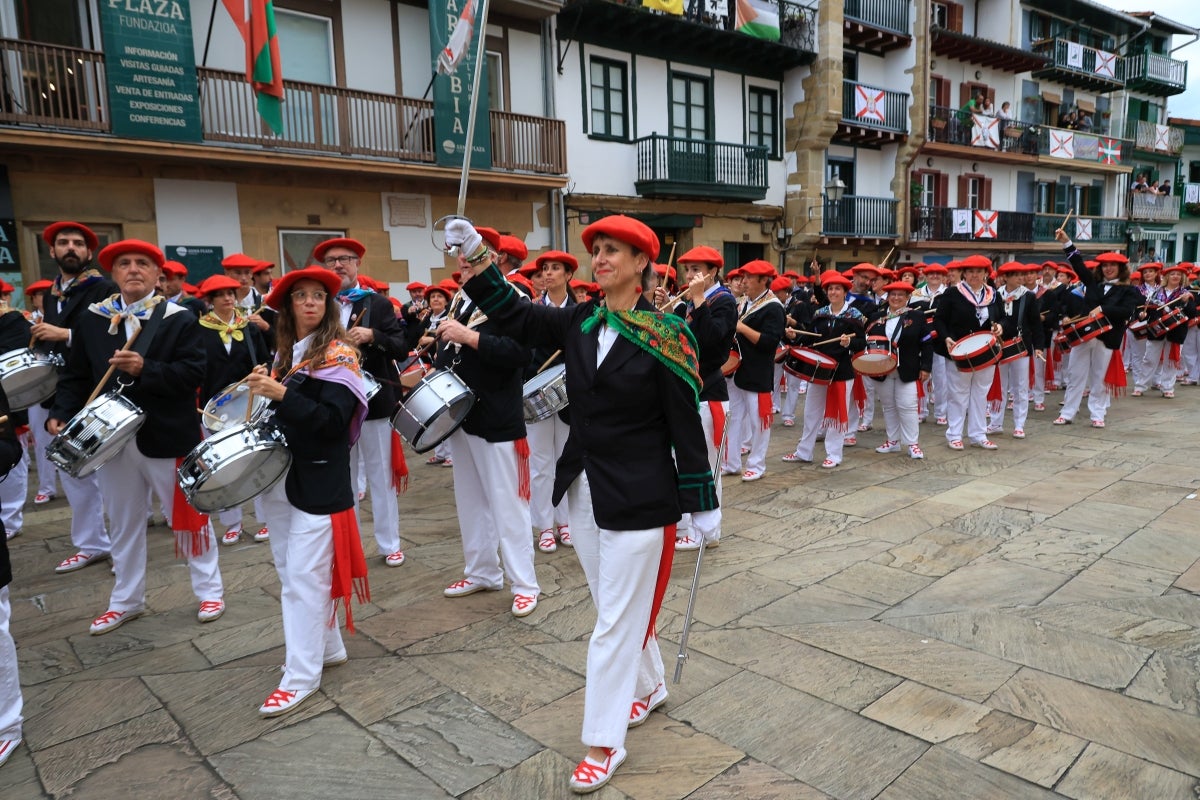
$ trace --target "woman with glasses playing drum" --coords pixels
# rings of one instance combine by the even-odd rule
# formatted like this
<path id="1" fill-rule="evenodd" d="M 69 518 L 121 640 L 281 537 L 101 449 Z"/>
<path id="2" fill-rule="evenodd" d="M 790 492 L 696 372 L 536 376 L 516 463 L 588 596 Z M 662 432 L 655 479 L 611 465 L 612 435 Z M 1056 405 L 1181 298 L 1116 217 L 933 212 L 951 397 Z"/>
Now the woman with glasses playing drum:
<path id="1" fill-rule="evenodd" d="M 1159 388 L 1164 398 L 1173 398 L 1175 384 L 1182 366 L 1181 349 L 1188 335 L 1188 322 L 1197 315 L 1195 298 L 1184 285 L 1187 273 L 1186 266 L 1178 264 L 1162 269 L 1163 286 L 1155 287 L 1147 298 L 1147 307 L 1139 316 L 1146 321 L 1148 334 L 1142 364 L 1135 364 L 1135 386 L 1132 396 L 1141 396 L 1150 385 Z"/>
<path id="2" fill-rule="evenodd" d="M 570 788 L 582 794 L 601 788 L 625 758 L 627 728 L 641 724 L 667 698 L 662 660 L 654 633 L 655 618 L 670 571 L 676 525 L 683 511 L 698 514 L 716 509 L 715 489 L 698 408 L 700 385 L 695 340 L 680 317 L 659 313 L 644 295 L 651 263 L 660 246 L 652 229 L 631 218 L 613 214 L 586 227 L 581 238 L 592 254 L 592 271 L 606 295 L 602 304 L 591 302 L 561 309 L 520 302 L 497 270 L 488 268 L 463 288 L 502 329 L 531 344 L 562 348 L 571 402 L 571 432 L 556 471 L 554 499 L 568 498 L 572 538 L 598 613 L 588 650 L 582 741 L 590 750 L 571 775 Z M 481 237 L 466 220 L 454 220 L 446 226 L 446 242 L 474 255 L 481 247 Z"/>
<path id="3" fill-rule="evenodd" d="M 820 275 L 820 288 L 830 303 L 816 310 L 812 319 L 811 330 L 820 340 L 810 347 L 792 348 L 784 367 L 810 372 L 804 376 L 811 382 L 806 397 L 802 432 L 795 451 L 781 457 L 784 462 L 811 462 L 818 432 L 823 428 L 826 456 L 821 466 L 827 469 L 835 468 L 842 462 L 844 442 L 849 424 L 849 388 L 855 375 L 851 362 L 851 354 L 862 349 L 865 343 L 864 334 L 867 318 L 845 301 L 852 282 L 834 269 Z"/>
<path id="4" fill-rule="evenodd" d="M 347 629 L 353 632 L 351 593 L 361 602 L 369 598 L 366 563 L 356 521 L 350 475 L 350 450 L 368 410 L 357 351 L 345 338 L 336 299 L 342 278 L 328 269 L 313 267 L 289 272 L 277 280 L 265 303 L 279 312 L 276 330 L 278 350 L 272 375 L 259 365 L 247 381 L 254 393 L 273 401 L 273 422 L 282 430 L 293 459 L 285 478 L 262 495 L 262 505 L 271 534 L 271 549 L 282 586 L 281 600 L 285 645 L 285 666 L 279 686 L 259 708 L 259 715 L 270 718 L 292 711 L 319 689 L 323 668 L 348 660 L 337 623 L 337 605 L 343 604 Z"/>
<path id="5" fill-rule="evenodd" d="M 270 355 L 260 330 L 238 309 L 236 293 L 241 285 L 239 281 L 222 274 L 207 277 L 199 287 L 201 297 L 211 305 L 211 310 L 200 318 L 198 334 L 206 353 L 205 375 L 200 388 L 200 406 L 204 411 L 202 423 L 206 429 L 213 432 L 243 422 L 249 393 L 245 385 L 235 386 L 249 374 L 256 364 L 269 360 Z M 226 529 L 220 540 L 223 545 L 235 545 L 242 536 L 242 512 L 239 507 L 218 513 L 218 520 Z M 265 526 L 253 536 L 255 541 L 267 541 L 269 535 Z M 261 516 L 261 508 L 256 500 L 256 512 Z"/>
<path id="6" fill-rule="evenodd" d="M 404 369 L 401 375 L 401 384 L 411 390 L 415 381 L 432 369 L 432 358 L 427 354 L 432 353 L 436 343 L 436 331 L 439 325 L 448 318 L 448 310 L 453 297 L 459 291 L 457 286 L 451 279 L 445 279 L 437 284 L 432 284 L 425 288 L 424 295 L 426 306 L 419 314 L 417 324 L 410 332 L 410 349 L 419 349 L 416 359 Z M 425 463 L 432 466 L 440 464 L 447 467 L 453 467 L 449 438 L 436 445 L 433 453 Z"/>
<path id="7" fill-rule="evenodd" d="M 999 359 L 1001 349 L 998 338 L 1002 333 L 993 301 L 996 292 L 985 283 L 992 263 L 983 255 L 971 255 L 959 262 L 963 279 L 954 287 L 947 290 L 935 314 L 935 325 L 939 335 L 945 341 L 954 369 L 947 369 L 946 410 L 948 421 L 946 437 L 951 450 L 964 450 L 963 435 L 964 424 L 972 446 L 994 451 L 998 447 L 987 438 L 987 397 L 994 375 L 993 366 Z"/>
<path id="8" fill-rule="evenodd" d="M 906 447 L 911 459 L 924 459 L 924 454 L 918 443 L 918 382 L 927 380 L 932 369 L 933 349 L 924 310 L 908 306 L 909 300 L 915 289 L 910 283 L 898 281 L 883 286 L 887 304 L 884 316 L 871 322 L 866 331 L 868 344 L 877 343 L 894 358 L 895 368 L 883 375 L 868 375 L 877 382 L 876 395 L 881 401 L 887 432 L 887 440 L 875 449 L 877 453 L 899 452 Z"/>

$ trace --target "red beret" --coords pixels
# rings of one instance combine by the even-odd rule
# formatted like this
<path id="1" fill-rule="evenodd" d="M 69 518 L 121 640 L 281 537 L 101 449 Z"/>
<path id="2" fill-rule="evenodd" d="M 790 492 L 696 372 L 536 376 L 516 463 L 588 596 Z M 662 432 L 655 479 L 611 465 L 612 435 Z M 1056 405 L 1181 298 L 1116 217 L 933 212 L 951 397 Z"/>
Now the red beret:
<path id="1" fill-rule="evenodd" d="M 975 269 L 979 268 L 986 269 L 991 269 L 991 260 L 984 256 L 976 254 L 968 256 L 959 262 L 959 269 Z"/>
<path id="2" fill-rule="evenodd" d="M 44 291 L 53 287 L 53 282 L 46 279 L 42 279 L 32 283 L 25 288 L 24 294 L 28 296 Z"/>
<path id="3" fill-rule="evenodd" d="M 1139 267 L 1139 271 L 1143 271 L 1149 269 L 1159 271 L 1163 271 L 1163 264 L 1160 262 L 1149 262 L 1144 264 Z"/>
<path id="4" fill-rule="evenodd" d="M 847 289 L 853 286 L 852 282 L 841 273 L 835 270 L 829 270 L 820 274 L 819 282 L 820 286 L 824 287 L 833 285 L 837 285 Z"/>
<path id="5" fill-rule="evenodd" d="M 253 274 L 257 274 L 274 268 L 274 263 L 269 261 L 259 261 L 253 269 Z"/>
<path id="6" fill-rule="evenodd" d="M 508 235 L 500 235 L 498 251 L 522 261 L 526 259 L 528 255 L 528 248 L 522 240 L 514 236 Z"/>
<path id="7" fill-rule="evenodd" d="M 924 273 L 927 275 L 932 274 L 947 275 L 949 271 L 945 265 L 937 264 L 929 264 L 925 266 Z"/>
<path id="8" fill-rule="evenodd" d="M 1131 280 L 1142 280 L 1143 276 L 1140 270 L 1135 270 L 1129 276 Z"/>
<path id="9" fill-rule="evenodd" d="M 883 274 L 883 270 L 879 267 L 871 263 L 863 262 L 854 266 L 851 270 L 854 274 L 865 273 Z"/>
<path id="10" fill-rule="evenodd" d="M 291 291 L 292 287 L 301 280 L 307 279 L 316 281 L 322 284 L 331 295 L 335 295 L 341 289 L 341 278 L 336 273 L 321 266 L 314 265 L 298 270 L 289 271 L 276 281 L 271 291 L 265 299 L 266 305 L 276 310 L 281 309 Z"/>
<path id="11" fill-rule="evenodd" d="M 572 274 L 576 272 L 578 268 L 578 262 L 576 258 L 570 254 L 562 251 L 552 250 L 544 253 L 538 256 L 535 263 L 540 267 L 550 261 L 556 261 L 565 265 L 568 272 Z"/>
<path id="12" fill-rule="evenodd" d="M 413 281 L 406 285 L 405 289 L 410 292 L 419 291 L 423 291 L 427 288 L 425 284 L 417 281 Z"/>
<path id="13" fill-rule="evenodd" d="M 393 296 L 389 296 L 388 299 L 391 303 L 395 309 L 399 310 L 403 305 L 401 301 L 398 297 Z"/>
<path id="14" fill-rule="evenodd" d="M 1077 279 L 1078 276 L 1070 266 L 1063 264 L 1058 264 L 1056 267 L 1056 274 L 1067 274 L 1073 279 Z"/>
<path id="15" fill-rule="evenodd" d="M 765 260 L 756 259 L 742 265 L 741 269 L 743 273 L 747 275 L 758 276 L 774 277 L 776 273 L 774 266 Z"/>
<path id="16" fill-rule="evenodd" d="M 886 292 L 897 291 L 901 291 L 912 294 L 915 290 L 915 287 L 908 282 L 900 281 L 894 281 L 882 287 L 882 291 Z"/>
<path id="17" fill-rule="evenodd" d="M 791 279 L 781 276 L 774 279 L 769 286 L 771 292 L 786 291 L 790 291 L 792 286 Z"/>
<path id="18" fill-rule="evenodd" d="M 428 285 L 425 289 L 425 295 L 428 300 L 429 295 L 435 293 L 442 294 L 448 303 L 458 291 L 458 286 L 448 279 L 445 279 L 439 283 Z"/>
<path id="19" fill-rule="evenodd" d="M 536 273 L 540 272 L 541 268 L 537 261 L 531 261 L 514 270 L 514 272 L 523 276 L 524 277 L 529 278 Z"/>
<path id="20" fill-rule="evenodd" d="M 347 249 L 351 251 L 360 258 L 365 254 L 366 247 L 360 242 L 352 238 L 340 237 L 324 241 L 317 245 L 313 254 L 315 260 L 323 262 L 326 253 L 331 249 L 335 247 L 339 247 Z M 254 262 L 256 267 L 258 262 Z"/>
<path id="21" fill-rule="evenodd" d="M 1097 268 L 1101 263 L 1097 260 L 1085 260 L 1085 266 L 1091 269 Z"/>
<path id="22" fill-rule="evenodd" d="M 501 252 L 501 234 L 492 227 L 479 226 L 476 229 L 492 251 Z"/>
<path id="23" fill-rule="evenodd" d="M 97 257 L 104 270 L 111 272 L 113 267 L 113 262 L 118 256 L 130 253 L 140 254 L 149 257 L 161 269 L 165 261 L 165 257 L 161 249 L 151 243 L 134 239 L 127 239 L 110 244 L 102 249 Z"/>
<path id="24" fill-rule="evenodd" d="M 1026 271 L 1026 266 L 1020 262 L 1010 261 L 1001 265 L 998 271 L 1000 275 L 1020 274 Z"/>
<path id="25" fill-rule="evenodd" d="M 53 223 L 45 228 L 42 235 L 45 242 L 52 246 L 58 233 L 64 230 L 77 230 L 82 234 L 89 249 L 95 251 L 99 246 L 99 240 L 96 234 L 87 226 L 77 222 L 69 221 L 61 221 Z"/>
<path id="26" fill-rule="evenodd" d="M 203 296 L 218 291 L 230 289 L 236 290 L 241 288 L 241 282 L 222 274 L 208 276 L 198 287 L 199 294 Z"/>
<path id="27" fill-rule="evenodd" d="M 187 267 L 179 261 L 167 260 L 163 262 L 162 268 L 164 273 L 170 276 L 175 276 L 186 277 L 188 273 Z"/>
<path id="28" fill-rule="evenodd" d="M 1162 269 L 1162 273 L 1165 277 L 1165 273 L 1174 272 L 1180 272 L 1186 274 L 1189 268 L 1182 263 L 1169 266 Z"/>
<path id="29" fill-rule="evenodd" d="M 675 268 L 665 264 L 660 264 L 654 263 L 653 267 L 655 271 L 660 277 L 664 277 L 669 281 L 675 281 L 677 276 Z"/>
<path id="30" fill-rule="evenodd" d="M 677 261 L 680 263 L 687 262 L 701 262 L 712 265 L 716 265 L 719 269 L 724 266 L 724 260 L 722 255 L 714 248 L 703 245 L 694 247 L 679 257 Z"/>
<path id="31" fill-rule="evenodd" d="M 518 272 L 507 275 L 507 281 L 523 287 L 530 292 L 534 289 L 532 282 L 526 277 Z"/>
<path id="32" fill-rule="evenodd" d="M 223 268 L 227 270 L 232 269 L 249 269 L 253 270 L 261 262 L 243 253 L 235 253 L 223 259 L 221 263 Z"/>
<path id="33" fill-rule="evenodd" d="M 1127 264 L 1129 259 L 1123 254 L 1116 252 L 1107 252 L 1097 255 L 1095 260 L 1102 264 L 1106 263 Z"/>
<path id="34" fill-rule="evenodd" d="M 585 248 L 591 253 L 593 239 L 600 234 L 606 235 L 630 245 L 642 252 L 653 262 L 658 256 L 660 251 L 658 238 L 652 229 L 640 221 L 624 215 L 611 215 L 589 225 L 583 230 L 581 237 Z"/>
<path id="35" fill-rule="evenodd" d="M 798 281 L 803 280 L 803 276 L 794 271 L 785 271 L 782 276 L 784 277 Z"/>
<path id="36" fill-rule="evenodd" d="M 9 294 L 15 292 L 15 287 L 2 279 L 0 279 L 0 294 Z"/>
<path id="37" fill-rule="evenodd" d="M 727 280 L 744 277 L 746 273 L 740 268 L 736 268 L 729 271 L 726 276 Z"/>

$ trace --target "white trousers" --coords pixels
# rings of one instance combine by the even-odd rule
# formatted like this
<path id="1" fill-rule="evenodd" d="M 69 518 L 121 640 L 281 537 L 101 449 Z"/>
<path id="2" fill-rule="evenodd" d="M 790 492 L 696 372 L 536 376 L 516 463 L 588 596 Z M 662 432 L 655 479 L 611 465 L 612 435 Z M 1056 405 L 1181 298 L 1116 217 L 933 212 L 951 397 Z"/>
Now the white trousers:
<path id="1" fill-rule="evenodd" d="M 519 496 L 515 441 L 493 443 L 466 433 L 460 428 L 451 437 L 453 458 L 455 500 L 463 545 L 466 579 L 496 589 L 502 588 L 506 575 L 511 584 L 513 594 L 537 596 L 540 592 L 534 568 L 534 545 L 530 536 L 531 526 L 529 503 Z"/>
<path id="2" fill-rule="evenodd" d="M 270 546 L 281 585 L 281 605 L 285 644 L 285 669 L 279 687 L 293 691 L 319 688 L 324 661 L 342 656 L 345 651 L 340 629 L 334 616 L 335 605 L 331 595 L 333 553 L 334 549 L 332 523 L 329 515 L 313 515 L 293 507 L 287 499 L 283 480 L 261 496 L 267 524 L 271 531 Z"/>
<path id="3" fill-rule="evenodd" d="M 0 518 L 8 535 L 13 535 L 22 529 L 23 521 L 23 509 L 26 502 L 30 461 L 29 454 L 25 451 L 17 463 L 0 482 Z"/>
<path id="4" fill-rule="evenodd" d="M 1148 339 L 1140 339 L 1134 336 L 1127 330 L 1124 339 L 1124 348 L 1123 357 L 1126 370 L 1136 372 L 1139 364 L 1143 361 L 1148 343 Z"/>
<path id="5" fill-rule="evenodd" d="M 1034 358 L 1034 379 L 1030 391 L 1032 401 L 1036 404 L 1044 404 L 1046 388 L 1045 373 L 1047 362 L 1041 359 Z M 1047 348 L 1045 354 L 1047 359 L 1051 357 L 1051 348 Z"/>
<path id="6" fill-rule="evenodd" d="M 823 432 L 826 457 L 837 464 L 842 463 L 844 439 L 853 432 L 848 423 L 848 431 L 842 431 L 831 428 L 822 428 L 825 412 L 828 386 L 814 383 L 809 385 L 805 401 L 802 431 L 794 453 L 806 461 L 812 461 L 817 434 Z M 842 381 L 845 387 L 849 417 L 849 410 L 854 404 L 852 396 L 852 381 Z"/>
<path id="7" fill-rule="evenodd" d="M 1094 338 L 1072 348 L 1068 371 L 1068 383 L 1060 416 L 1068 420 L 1073 420 L 1078 411 L 1084 390 L 1089 390 L 1088 407 L 1092 419 L 1103 421 L 1111 401 L 1104 380 L 1113 353 L 1098 338 Z"/>
<path id="8" fill-rule="evenodd" d="M 1182 346 L 1182 371 L 1185 378 L 1190 381 L 1197 381 L 1200 377 L 1200 329 L 1191 326 L 1188 331 L 1185 341 Z"/>
<path id="9" fill-rule="evenodd" d="M 0 740 L 22 738 L 22 715 L 23 701 L 19 683 L 17 655 L 10 629 L 11 610 L 9 588 L 5 586 L 0 589 Z"/>
<path id="10" fill-rule="evenodd" d="M 784 371 L 785 391 L 780 403 L 781 413 L 784 420 L 795 420 L 797 404 L 802 391 L 806 392 L 807 381 L 789 372 Z"/>
<path id="11" fill-rule="evenodd" d="M 1132 381 L 1135 388 L 1144 391 L 1151 385 L 1158 374 L 1160 366 L 1159 362 L 1164 350 L 1162 341 L 1138 340 L 1140 347 L 1136 357 L 1127 352 L 1125 357 L 1132 359 Z"/>
<path id="12" fill-rule="evenodd" d="M 919 416 L 923 419 L 929 415 L 940 416 L 945 416 L 946 398 L 948 391 L 948 385 L 946 376 L 948 359 L 935 353 L 929 378 L 925 384 L 924 398 L 920 401 L 919 410 Z"/>
<path id="13" fill-rule="evenodd" d="M 55 495 L 59 494 L 57 476 L 59 472 L 46 455 L 45 448 L 53 438 L 45 429 L 45 423 L 48 417 L 48 409 L 42 408 L 38 403 L 28 409 L 30 427 L 34 441 L 34 451 L 35 463 L 38 475 L 38 494 Z"/>
<path id="14" fill-rule="evenodd" d="M 558 414 L 553 414 L 549 418 L 527 425 L 527 438 L 530 450 L 530 470 L 531 490 L 530 513 L 533 529 L 538 532 L 568 524 L 569 520 L 566 496 L 556 505 L 552 504 L 553 487 L 556 471 L 556 463 L 564 448 L 569 432 L 569 426 L 559 418 Z"/>
<path id="15" fill-rule="evenodd" d="M 729 387 L 729 411 L 731 439 L 724 460 L 732 467 L 728 471 L 741 471 L 740 467 L 742 459 L 739 446 L 735 448 L 732 437 L 732 432 L 740 430 L 747 434 L 749 452 L 746 457 L 746 471 L 765 472 L 766 457 L 771 431 L 769 426 L 764 429 L 759 416 L 759 393 L 740 389 L 731 383 Z"/>
<path id="16" fill-rule="evenodd" d="M 1002 392 L 1006 401 L 1011 392 L 1013 399 L 1013 408 L 1012 413 L 1014 430 L 1024 430 L 1028 414 L 1030 397 L 1029 365 L 1031 357 L 1025 356 L 999 366 L 1001 379 Z M 1003 428 L 1006 413 L 1007 401 L 1001 407 L 999 414 L 993 416 L 991 422 L 993 426 Z"/>
<path id="17" fill-rule="evenodd" d="M 361 472 L 365 471 L 371 495 L 374 534 L 379 553 L 384 556 L 401 550 L 399 530 L 399 510 L 397 494 L 392 484 L 391 449 L 392 428 L 388 418 L 364 421 L 359 439 L 351 451 L 351 485 L 360 486 Z M 354 509 L 362 527 L 357 498 Z"/>
<path id="18" fill-rule="evenodd" d="M 984 442 L 987 438 L 987 395 L 994 377 L 994 367 L 990 366 L 983 369 L 967 372 L 961 371 L 955 366 L 948 366 L 946 370 L 945 406 L 939 406 L 945 411 L 948 421 L 946 436 L 948 442 L 962 441 L 964 425 L 970 442 Z"/>
<path id="19" fill-rule="evenodd" d="M 917 381 L 907 382 L 900 380 L 897 371 L 892 371 L 881 383 L 871 380 L 881 404 L 886 427 L 886 436 L 888 441 L 897 441 L 906 446 L 918 443 L 919 428 L 917 414 Z"/>
<path id="20" fill-rule="evenodd" d="M 874 417 L 877 385 L 876 382 L 864 376 L 862 380 L 866 395 L 866 401 L 862 412 L 858 416 L 858 421 L 856 426 L 851 430 L 855 430 L 859 427 L 872 427 Z M 851 405 L 857 413 L 857 406 L 852 400 Z"/>
<path id="21" fill-rule="evenodd" d="M 1165 339 L 1155 341 L 1147 341 L 1143 361 L 1143 373 L 1145 380 L 1135 379 L 1135 387 L 1144 391 L 1150 386 L 1157 384 L 1162 391 L 1167 392 L 1174 390 L 1179 371 L 1170 361 L 1169 357 L 1172 345 Z"/>
<path id="22" fill-rule="evenodd" d="M 109 494 L 109 503 L 105 502 L 99 479 L 100 472 L 114 468 L 110 463 L 105 468 L 82 479 L 73 478 L 64 471 L 59 474 L 71 511 L 71 542 L 79 552 L 89 555 L 110 553 L 112 549 L 111 539 L 104 515 L 106 507 L 118 497 Z M 125 449 L 136 449 L 136 444 L 129 444 Z M 144 508 L 142 522 L 146 522 Z"/>
<path id="23" fill-rule="evenodd" d="M 750 447 L 751 433 L 750 427 L 753 421 L 745 418 L 742 414 L 735 415 L 732 400 L 737 389 L 732 378 L 726 378 L 728 393 L 731 399 L 731 403 L 729 411 L 727 443 L 721 468 L 722 471 L 740 474 L 742 470 L 741 466 L 742 460 L 741 449 Z"/>
<path id="24" fill-rule="evenodd" d="M 714 432 L 715 422 L 712 409 L 714 403 L 720 407 L 725 421 L 726 434 L 728 429 L 729 401 L 706 401 L 701 399 L 699 409 L 708 455 L 708 464 L 714 468 L 715 491 L 719 506 L 710 513 L 698 514 L 685 513 L 677 526 L 677 538 L 683 538 L 694 526 L 697 535 L 702 537 L 707 542 L 720 541 L 721 505 L 723 477 L 721 473 L 720 464 L 726 442 L 722 431 Z"/>
<path id="25" fill-rule="evenodd" d="M 585 472 L 569 488 L 572 538 L 598 615 L 588 646 L 582 743 L 590 747 L 624 747 L 632 701 L 649 694 L 664 680 L 664 668 L 656 636 L 647 637 L 657 575 L 665 544 L 663 528 L 615 531 L 599 528 L 594 518 L 591 493 Z"/>
<path id="26" fill-rule="evenodd" d="M 160 498 L 168 498 L 163 510 L 169 522 L 172 517 L 176 467 L 174 458 L 148 458 L 139 451 L 135 442 L 130 441 L 115 457 L 96 472 L 103 495 L 114 500 L 110 505 L 111 537 L 111 551 L 116 578 L 108 609 L 125 612 L 139 610 L 145 607 L 148 495 L 151 490 Z M 194 594 L 200 601 L 223 599 L 223 587 L 218 565 L 217 546 L 210 523 L 202 533 L 206 540 L 200 555 L 193 557 L 189 548 L 180 548 L 187 559 Z M 190 533 L 177 534 L 190 542 Z"/>

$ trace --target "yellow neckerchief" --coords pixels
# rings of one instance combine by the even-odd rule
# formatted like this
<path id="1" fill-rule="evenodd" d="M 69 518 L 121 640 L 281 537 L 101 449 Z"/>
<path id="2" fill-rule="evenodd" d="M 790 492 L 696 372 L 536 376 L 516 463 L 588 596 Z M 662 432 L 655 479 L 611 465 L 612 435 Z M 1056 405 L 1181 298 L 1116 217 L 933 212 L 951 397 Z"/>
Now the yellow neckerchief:
<path id="1" fill-rule="evenodd" d="M 235 307 L 232 323 L 226 323 L 214 311 L 210 311 L 200 318 L 199 322 L 202 327 L 217 331 L 223 344 L 230 345 L 232 340 L 244 341 L 244 329 L 248 323 L 248 319 L 238 314 L 237 308 Z"/>

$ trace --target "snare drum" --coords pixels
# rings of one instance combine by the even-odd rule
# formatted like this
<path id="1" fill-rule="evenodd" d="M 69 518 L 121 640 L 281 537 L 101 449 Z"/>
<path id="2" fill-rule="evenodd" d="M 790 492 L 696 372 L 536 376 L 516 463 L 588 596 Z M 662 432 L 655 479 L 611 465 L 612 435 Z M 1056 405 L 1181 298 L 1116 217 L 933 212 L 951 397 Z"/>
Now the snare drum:
<path id="1" fill-rule="evenodd" d="M 410 390 L 416 386 L 424 377 L 433 371 L 433 368 L 420 359 L 416 351 L 412 351 L 409 355 L 409 361 L 400 374 L 400 382 L 402 387 L 406 390 Z"/>
<path id="2" fill-rule="evenodd" d="M 392 426 L 419 454 L 431 450 L 447 438 L 460 426 L 475 402 L 474 392 L 454 373 L 447 369 L 437 369 L 421 379 L 401 404 L 390 422 Z"/>
<path id="3" fill-rule="evenodd" d="M 1141 340 L 1147 339 L 1149 335 L 1149 323 L 1145 320 L 1136 320 L 1128 324 L 1127 329 L 1134 338 Z"/>
<path id="4" fill-rule="evenodd" d="M 227 386 L 207 402 L 202 413 L 202 425 L 210 434 L 219 432 L 230 427 L 259 420 L 267 410 L 270 401 L 266 396 L 258 395 L 253 396 L 253 410 L 248 420 L 246 413 L 250 401 L 251 391 L 248 383 L 238 382 Z"/>
<path id="5" fill-rule="evenodd" d="M 886 336 L 867 336 L 864 349 L 853 354 L 851 363 L 856 372 L 869 377 L 884 377 L 896 369 L 898 365 L 898 359 L 891 340 Z"/>
<path id="6" fill-rule="evenodd" d="M 950 357 L 955 363 L 959 371 L 967 372 L 980 370 L 993 365 L 999 361 L 1002 353 L 1002 346 L 995 336 L 987 332 L 978 332 L 964 337 L 956 342 L 949 350 Z"/>
<path id="7" fill-rule="evenodd" d="M 283 433 L 264 419 L 253 422 L 232 425 L 204 440 L 182 461 L 177 473 L 178 483 L 189 503 L 202 513 L 214 513 L 231 509 L 267 491 L 285 475 L 292 461 Z"/>
<path id="8" fill-rule="evenodd" d="M 1070 347 L 1078 345 L 1097 337 L 1112 330 L 1112 326 L 1101 312 L 1064 325 L 1060 334 Z"/>
<path id="9" fill-rule="evenodd" d="M 64 362 L 60 355 L 39 353 L 28 348 L 23 348 L 0 355 L 0 383 L 8 399 L 11 411 L 23 410 L 44 401 L 54 394 L 58 377 L 58 369 Z"/>
<path id="10" fill-rule="evenodd" d="M 736 350 L 731 350 L 729 356 L 721 369 L 722 375 L 727 378 L 733 376 L 736 372 L 740 365 L 741 358 L 740 353 Z"/>
<path id="11" fill-rule="evenodd" d="M 145 412 L 132 401 L 122 395 L 118 389 L 101 396 L 87 404 L 46 447 L 46 453 L 51 462 L 75 478 L 83 478 L 93 473 L 114 457 L 135 435 L 145 421 Z"/>
<path id="12" fill-rule="evenodd" d="M 1182 308 L 1167 308 L 1162 311 L 1161 315 L 1148 323 L 1148 331 L 1150 336 L 1159 338 L 1163 337 L 1170 331 L 1187 324 L 1187 316 Z"/>
<path id="13" fill-rule="evenodd" d="M 837 372 L 838 362 L 833 358 L 811 348 L 799 347 L 790 347 L 788 356 L 784 360 L 783 369 L 793 375 L 818 385 L 828 385 L 832 383 Z"/>
<path id="14" fill-rule="evenodd" d="M 362 375 L 364 395 L 366 400 L 371 401 L 382 389 L 382 384 L 368 372 L 363 369 Z"/>
<path id="15" fill-rule="evenodd" d="M 1019 336 L 1002 341 L 1002 353 L 999 363 L 1004 364 L 1025 357 L 1029 355 L 1028 350 L 1023 337 Z"/>
<path id="16" fill-rule="evenodd" d="M 566 372 L 565 365 L 557 364 L 534 376 L 524 383 L 523 394 L 524 417 L 527 424 L 547 419 L 568 406 L 569 402 L 566 390 Z"/>

